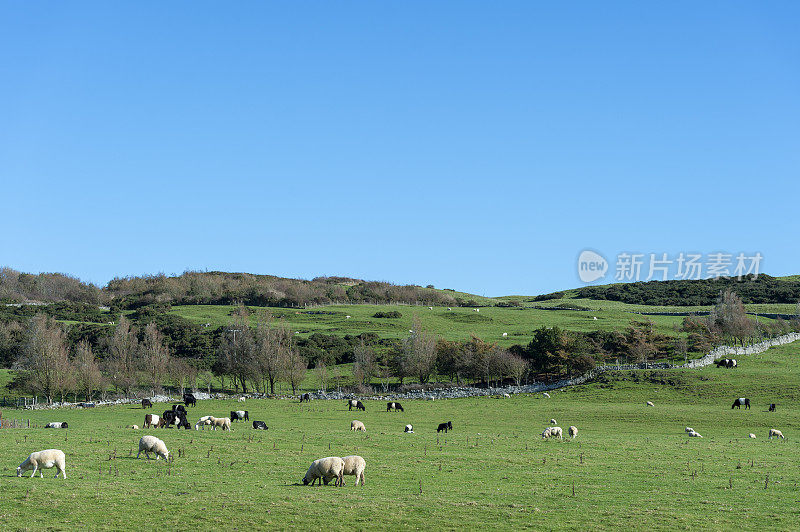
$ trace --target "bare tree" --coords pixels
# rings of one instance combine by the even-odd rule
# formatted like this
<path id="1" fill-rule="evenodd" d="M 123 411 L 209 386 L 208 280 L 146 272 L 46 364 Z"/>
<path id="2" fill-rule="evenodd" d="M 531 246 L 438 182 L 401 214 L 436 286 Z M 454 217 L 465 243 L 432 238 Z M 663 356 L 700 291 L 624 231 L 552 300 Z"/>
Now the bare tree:
<path id="1" fill-rule="evenodd" d="M 103 386 L 104 378 L 100 369 L 99 365 L 90 345 L 86 340 L 82 340 L 77 344 L 75 352 L 74 362 L 76 378 L 76 389 L 82 392 L 86 401 L 91 401 L 95 392 Z"/>
<path id="2" fill-rule="evenodd" d="M 290 332 L 284 325 L 272 325 L 271 314 L 266 313 L 259 315 L 256 328 L 255 339 L 255 357 L 260 373 L 269 383 L 270 393 L 274 394 L 275 383 L 285 374 L 284 365 L 289 359 L 294 360 L 294 358 L 288 356 L 288 351 L 292 348 L 291 343 L 292 339 Z"/>
<path id="3" fill-rule="evenodd" d="M 111 340 L 108 364 L 108 371 L 112 384 L 118 389 L 124 390 L 126 396 L 130 397 L 133 388 L 137 381 L 137 377 L 140 366 L 140 349 L 135 330 L 128 319 L 123 315 L 116 326 L 114 335 Z"/>
<path id="4" fill-rule="evenodd" d="M 282 350 L 282 355 L 283 359 L 281 364 L 283 376 L 292 389 L 292 393 L 295 394 L 298 387 L 305 379 L 307 374 L 308 364 L 305 359 L 294 346 L 288 346 L 288 348 Z"/>
<path id="5" fill-rule="evenodd" d="M 36 315 L 30 320 L 23 354 L 16 367 L 25 373 L 27 389 L 34 393 L 42 393 L 46 398 L 48 403 L 52 403 L 54 394 L 59 393 L 63 395 L 67 391 L 67 387 L 70 376 L 70 363 L 67 351 L 65 334 L 62 328 L 53 318 L 42 315 Z"/>
<path id="6" fill-rule="evenodd" d="M 417 376 L 422 384 L 427 383 L 435 370 L 436 356 L 436 338 L 423 327 L 419 318 L 415 316 L 413 322 L 412 331 L 404 343 L 404 353 L 408 367 L 413 375 Z"/>
<path id="7" fill-rule="evenodd" d="M 325 362 L 322 358 L 318 358 L 316 362 L 315 367 L 315 371 L 321 387 L 322 391 L 325 392 L 327 388 L 328 371 L 327 366 Z"/>
<path id="8" fill-rule="evenodd" d="M 354 349 L 354 359 L 353 374 L 355 379 L 358 384 L 364 384 L 369 385 L 377 370 L 377 364 L 374 351 L 365 345 L 363 339 Z"/>
<path id="9" fill-rule="evenodd" d="M 148 380 L 152 388 L 153 396 L 162 389 L 162 385 L 164 380 L 167 375 L 170 363 L 170 355 L 163 336 L 154 323 L 151 323 L 146 326 L 144 333 L 144 341 L 142 346 L 143 362 L 146 369 Z"/>

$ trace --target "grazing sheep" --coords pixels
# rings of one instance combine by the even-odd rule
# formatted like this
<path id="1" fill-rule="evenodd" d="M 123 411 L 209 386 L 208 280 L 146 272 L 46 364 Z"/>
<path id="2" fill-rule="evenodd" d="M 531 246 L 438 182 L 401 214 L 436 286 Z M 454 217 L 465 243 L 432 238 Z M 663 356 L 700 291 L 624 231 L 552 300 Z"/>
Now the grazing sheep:
<path id="1" fill-rule="evenodd" d="M 407 433 L 413 433 L 413 427 L 411 424 L 407 424 L 405 427 L 404 432 Z"/>
<path id="2" fill-rule="evenodd" d="M 143 450 L 144 451 L 148 460 L 149 460 L 149 452 L 154 452 L 157 456 L 156 460 L 163 458 L 168 461 L 169 452 L 164 442 L 155 436 L 149 435 L 144 435 L 139 442 L 139 451 L 137 454 L 137 460 Z"/>
<path id="3" fill-rule="evenodd" d="M 352 455 L 343 458 L 344 466 L 343 471 L 343 475 L 352 475 L 356 477 L 355 485 L 358 486 L 360 481 L 362 487 L 365 483 L 364 473 L 366 465 L 365 459 L 360 456 Z M 340 485 L 344 485 L 344 479 Z"/>
<path id="4" fill-rule="evenodd" d="M 392 410 L 405 412 L 401 404 L 397 402 L 387 402 L 387 412 L 391 411 Z"/>
<path id="5" fill-rule="evenodd" d="M 506 393 L 504 393 L 503 396 L 505 398 L 510 398 L 511 396 L 510 394 Z"/>
<path id="6" fill-rule="evenodd" d="M 158 426 L 160 422 L 160 416 L 155 414 L 145 414 L 144 428 L 149 428 Z"/>
<path id="7" fill-rule="evenodd" d="M 686 433 L 694 432 L 694 429 L 690 427 L 686 427 L 685 430 Z"/>
<path id="8" fill-rule="evenodd" d="M 211 425 L 211 420 L 212 416 L 202 416 L 195 425 L 195 430 L 199 430 L 200 426 Z"/>
<path id="9" fill-rule="evenodd" d="M 210 425 L 212 426 L 212 430 L 216 430 L 219 426 L 224 432 L 224 430 L 231 431 L 231 420 L 228 418 L 218 418 L 211 416 L 209 416 Z"/>
<path id="10" fill-rule="evenodd" d="M 345 317 L 346 319 L 350 319 L 351 317 L 350 315 L 346 315 Z"/>
<path id="11" fill-rule="evenodd" d="M 250 421 L 249 415 L 249 411 L 237 410 L 239 411 L 231 411 L 229 416 L 232 421 L 239 421 L 243 420 Z"/>
<path id="12" fill-rule="evenodd" d="M 66 422 L 50 422 L 46 424 L 45 428 L 64 428 L 64 429 L 68 428 L 68 423 Z"/>
<path id="13" fill-rule="evenodd" d="M 359 431 L 366 432 L 366 430 L 365 426 L 362 421 L 357 420 L 353 420 L 352 422 L 351 420 L 351 431 Z"/>
<path id="14" fill-rule="evenodd" d="M 243 403 L 247 400 L 246 399 L 245 397 L 239 397 L 238 400 L 238 402 Z"/>
<path id="15" fill-rule="evenodd" d="M 262 421 L 254 420 L 253 423 L 253 428 L 257 430 L 268 430 L 266 423 Z"/>
<path id="16" fill-rule="evenodd" d="M 507 337 L 508 335 L 508 333 L 507 332 L 503 332 L 502 335 L 503 337 Z"/>
<path id="17" fill-rule="evenodd" d="M 139 430 L 139 426 L 137 425 L 130 425 L 125 428 L 136 430 Z"/>
<path id="18" fill-rule="evenodd" d="M 430 310 L 434 310 L 432 309 L 434 308 L 429 306 L 428 309 Z"/>
<path id="19" fill-rule="evenodd" d="M 65 468 L 65 453 L 57 449 L 50 449 L 31 453 L 20 465 L 17 469 L 17 477 L 21 477 L 23 472 L 33 468 L 31 479 L 37 471 L 40 473 L 40 478 L 43 478 L 43 469 L 49 469 L 53 467 L 57 467 L 56 479 L 61 472 L 63 479 L 66 479 Z"/>
<path id="20" fill-rule="evenodd" d="M 768 435 L 768 439 L 770 439 L 774 436 L 776 437 L 780 437 L 781 439 L 785 439 L 785 438 L 781 431 L 776 429 L 770 429 Z"/>
<path id="21" fill-rule="evenodd" d="M 314 481 L 319 481 L 320 487 L 324 479 L 326 484 L 330 479 L 335 478 L 335 486 L 341 486 L 344 467 L 344 462 L 342 458 L 338 457 L 327 457 L 313 461 L 302 481 L 305 486 L 310 483 L 313 487 Z"/>
<path id="22" fill-rule="evenodd" d="M 361 401 L 359 400 L 352 399 L 348 401 L 348 410 L 350 411 L 354 408 L 356 408 L 356 410 L 361 410 L 365 411 L 365 408 Z"/>
<path id="23" fill-rule="evenodd" d="M 654 403 L 651 401 L 647 401 L 645 406 L 654 407 Z"/>
<path id="24" fill-rule="evenodd" d="M 568 430 L 568 432 L 571 438 L 573 439 L 577 436 L 578 432 L 578 430 L 576 426 L 570 426 Z"/>
<path id="25" fill-rule="evenodd" d="M 737 363 L 736 359 L 729 359 L 728 362 L 727 367 L 730 368 L 735 368 L 737 367 Z"/>
<path id="26" fill-rule="evenodd" d="M 557 423 L 555 419 L 551 419 L 550 422 L 551 425 L 557 425 Z"/>
<path id="27" fill-rule="evenodd" d="M 152 402 L 148 399 L 144 398 L 146 399 L 142 399 L 142 402 L 141 402 L 143 410 L 145 408 L 152 408 Z"/>
<path id="28" fill-rule="evenodd" d="M 547 439 L 551 437 L 557 437 L 561 440 L 563 440 L 563 430 L 559 427 L 547 427 L 542 433 L 542 438 Z"/>
<path id="29" fill-rule="evenodd" d="M 692 431 L 688 433 L 688 436 L 691 437 L 703 438 L 703 436 L 699 434 L 699 433 L 695 431 Z"/>
<path id="30" fill-rule="evenodd" d="M 548 398 L 550 398 L 550 394 L 546 392 L 544 392 L 542 393 L 543 397 L 550 399 Z"/>
<path id="31" fill-rule="evenodd" d="M 453 430 L 452 423 L 451 421 L 447 421 L 449 422 L 439 424 L 439 425 L 437 429 L 437 433 L 443 430 L 446 434 L 449 430 Z"/>
<path id="32" fill-rule="evenodd" d="M 754 433 L 750 433 L 749 436 L 749 438 L 754 439 L 756 438 L 756 435 Z"/>

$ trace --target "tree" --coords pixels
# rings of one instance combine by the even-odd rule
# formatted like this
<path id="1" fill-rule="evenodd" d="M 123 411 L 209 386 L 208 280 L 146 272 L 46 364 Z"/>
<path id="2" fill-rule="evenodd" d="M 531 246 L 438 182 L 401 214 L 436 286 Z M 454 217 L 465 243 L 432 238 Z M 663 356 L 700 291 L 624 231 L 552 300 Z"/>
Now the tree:
<path id="1" fill-rule="evenodd" d="M 29 324 L 26 341 L 22 357 L 18 362 L 17 368 L 25 373 L 25 381 L 27 389 L 34 393 L 42 393 L 46 398 L 48 403 L 52 403 L 54 394 L 59 393 L 62 397 L 69 388 L 71 376 L 71 369 L 65 339 L 65 334 L 62 328 L 53 318 L 42 315 L 36 315 L 31 320 Z"/>
<path id="2" fill-rule="evenodd" d="M 170 365 L 170 356 L 169 351 L 164 342 L 164 338 L 154 323 L 151 323 L 146 326 L 144 334 L 144 341 L 142 346 L 143 362 L 146 370 L 149 383 L 152 387 L 153 396 L 162 388 L 163 381 L 168 372 Z"/>
<path id="3" fill-rule="evenodd" d="M 530 364 L 521 357 L 521 356 L 507 352 L 505 352 L 506 354 L 505 362 L 507 374 L 513 378 L 516 386 L 520 386 L 522 380 L 529 370 Z"/>
<path id="4" fill-rule="evenodd" d="M 305 379 L 307 374 L 308 364 L 305 359 L 294 346 L 290 346 L 282 351 L 283 360 L 281 366 L 283 371 L 283 375 L 285 379 L 292 388 L 292 393 L 295 394 L 298 387 Z"/>
<path id="5" fill-rule="evenodd" d="M 710 325 L 720 331 L 723 337 L 729 338 L 735 342 L 737 341 L 743 345 L 746 339 L 752 337 L 755 328 L 755 323 L 747 315 L 742 301 L 735 292 L 729 288 L 720 292 L 715 304 L 712 308 L 708 318 Z"/>
<path id="6" fill-rule="evenodd" d="M 641 322 L 634 322 L 628 329 L 626 336 L 627 349 L 634 362 L 646 362 L 656 350 L 653 341 L 653 332 L 654 328 L 651 320 Z"/>
<path id="7" fill-rule="evenodd" d="M 224 332 L 219 341 L 216 368 L 217 373 L 231 376 L 234 382 L 234 387 L 242 386 L 242 392 L 247 392 L 247 379 L 259 380 L 259 357 L 257 341 L 253 332 L 248 325 L 248 315 L 246 307 L 240 305 L 234 314 L 232 323 Z"/>
<path id="8" fill-rule="evenodd" d="M 108 363 L 108 370 L 112 383 L 118 389 L 124 390 L 126 397 L 130 397 L 132 389 L 136 383 L 140 364 L 140 349 L 135 329 L 123 314 L 120 318 L 111 341 Z"/>
<path id="9" fill-rule="evenodd" d="M 289 356 L 288 351 L 293 349 L 291 333 L 285 326 L 272 324 L 271 315 L 267 313 L 259 314 L 255 335 L 255 357 L 261 376 L 269 382 L 271 395 L 275 393 L 274 388 L 275 384 L 284 374 L 284 364 L 289 360 L 296 362 L 295 356 Z M 288 372 L 296 371 L 295 367 Z"/>
<path id="10" fill-rule="evenodd" d="M 434 371 L 436 360 L 436 338 L 423 327 L 419 318 L 415 317 L 413 323 L 413 330 L 403 344 L 403 351 L 407 366 L 410 372 L 418 378 L 421 384 L 427 383 Z"/>
<path id="11" fill-rule="evenodd" d="M 322 391 L 325 392 L 327 388 L 328 371 L 327 366 L 324 360 L 320 358 L 316 360 L 315 370 L 318 380 L 319 380 Z"/>
<path id="12" fill-rule="evenodd" d="M 353 375 L 358 384 L 369 384 L 376 373 L 377 369 L 377 365 L 374 351 L 371 348 L 367 347 L 362 339 L 358 345 L 354 348 L 354 358 Z"/>
<path id="13" fill-rule="evenodd" d="M 96 358 L 88 341 L 82 340 L 77 345 L 75 351 L 74 361 L 76 380 L 76 390 L 82 392 L 86 401 L 91 401 L 93 396 L 94 392 L 103 387 L 104 379 Z"/>

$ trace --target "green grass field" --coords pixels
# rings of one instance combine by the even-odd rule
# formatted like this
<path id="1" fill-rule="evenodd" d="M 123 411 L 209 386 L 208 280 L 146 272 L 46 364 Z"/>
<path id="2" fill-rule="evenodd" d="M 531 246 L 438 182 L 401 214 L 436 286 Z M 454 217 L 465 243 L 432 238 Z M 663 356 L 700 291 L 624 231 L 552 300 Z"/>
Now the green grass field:
<path id="1" fill-rule="evenodd" d="M 126 430 L 125 425 L 142 424 L 145 411 L 135 406 L 99 407 L 93 410 L 3 411 L 4 418 L 21 418 L 40 426 L 49 421 L 69 421 L 69 430 L 0 429 L 0 526 L 6 530 L 39 529 L 242 529 L 454 529 L 458 528 L 639 529 L 796 529 L 799 516 L 797 483 L 800 478 L 800 407 L 800 344 L 795 343 L 755 356 L 739 358 L 739 368 L 608 373 L 596 382 L 554 393 L 551 399 L 521 394 L 510 399 L 478 398 L 441 401 L 403 401 L 405 413 L 387 413 L 383 402 L 366 401 L 367 412 L 349 412 L 342 401 L 314 401 L 308 405 L 284 400 L 250 400 L 244 405 L 252 419 L 264 420 L 270 427 L 266 433 L 237 422 L 232 433 L 172 429 Z M 313 458 L 359 454 L 367 460 L 366 487 L 354 487 L 354 477 L 345 477 L 348 486 L 303 486 L 299 481 Z M 14 469 L 31 451 L 58 447 L 67 453 L 67 481 L 52 478 L 56 471 L 48 470 L 44 479 L 16 478 Z M 173 463 L 135 458 L 139 436 L 149 433 L 162 437 L 175 457 Z M 580 432 L 576 441 L 544 441 L 538 436 L 552 417 L 563 427 L 578 425 Z M 224 415 L 243 406 L 233 401 L 201 401 L 189 411 L 192 423 L 202 414 Z M 740 395 L 751 398 L 752 410 L 731 410 L 731 402 Z M 360 419 L 368 426 L 366 435 L 349 431 L 350 420 Z M 782 429 L 786 441 L 766 441 L 768 428 Z M 436 434 L 437 423 L 452 420 L 454 432 Z M 687 438 L 684 426 L 694 427 L 704 439 Z M 416 434 L 402 434 L 404 424 L 413 423 Z M 777 413 L 766 412 L 770 402 L 778 403 Z"/>

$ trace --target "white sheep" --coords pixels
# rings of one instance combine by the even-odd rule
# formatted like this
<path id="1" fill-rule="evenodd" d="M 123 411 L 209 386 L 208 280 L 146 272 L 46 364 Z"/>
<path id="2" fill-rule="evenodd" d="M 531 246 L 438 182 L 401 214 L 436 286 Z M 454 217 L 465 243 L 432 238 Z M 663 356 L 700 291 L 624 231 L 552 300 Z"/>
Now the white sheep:
<path id="1" fill-rule="evenodd" d="M 557 425 L 557 423 L 555 419 L 551 419 L 550 422 L 551 425 Z"/>
<path id="2" fill-rule="evenodd" d="M 653 407 L 654 405 L 655 404 L 651 401 L 647 401 L 646 403 L 646 407 L 647 406 Z"/>
<path id="3" fill-rule="evenodd" d="M 210 425 L 212 424 L 211 420 L 212 416 L 209 415 L 201 417 L 195 425 L 195 430 L 199 430 L 200 426 Z"/>
<path id="4" fill-rule="evenodd" d="M 749 438 L 754 439 L 756 438 L 756 435 L 754 433 L 750 433 L 749 436 Z"/>
<path id="5" fill-rule="evenodd" d="M 785 438 L 781 431 L 776 429 L 770 429 L 768 435 L 768 439 L 771 439 L 773 436 L 778 437 L 785 439 Z"/>
<path id="6" fill-rule="evenodd" d="M 54 428 L 58 429 L 63 428 L 68 428 L 68 423 L 66 422 L 50 422 L 45 425 L 45 428 Z"/>
<path id="7" fill-rule="evenodd" d="M 552 437 L 557 437 L 563 441 L 563 430 L 559 427 L 549 427 L 544 430 L 542 434 L 542 438 L 546 439 Z"/>
<path id="8" fill-rule="evenodd" d="M 508 333 L 507 332 L 503 332 L 502 335 L 503 337 L 507 337 L 508 335 Z"/>
<path id="9" fill-rule="evenodd" d="M 242 403 L 246 402 L 246 398 L 242 396 L 238 398 L 238 402 Z"/>
<path id="10" fill-rule="evenodd" d="M 694 429 L 690 427 L 686 427 L 685 430 L 686 433 L 694 432 Z"/>
<path id="11" fill-rule="evenodd" d="M 53 467 L 57 467 L 56 479 L 61 472 L 63 479 L 66 479 L 65 468 L 65 453 L 57 449 L 50 449 L 31 453 L 20 465 L 17 469 L 17 477 L 21 477 L 23 472 L 33 468 L 31 479 L 37 471 L 40 473 L 40 478 L 43 478 L 43 469 L 49 469 Z"/>
<path id="12" fill-rule="evenodd" d="M 503 396 L 505 398 L 511 398 L 511 395 L 507 393 L 504 393 Z"/>
<path id="13" fill-rule="evenodd" d="M 577 435 L 578 433 L 578 430 L 576 426 L 570 426 L 568 430 L 569 434 L 573 440 Z"/>
<path id="14" fill-rule="evenodd" d="M 139 451 L 137 454 L 137 460 L 143 450 L 145 453 L 148 460 L 149 458 L 149 452 L 154 452 L 157 456 L 156 460 L 163 458 L 168 461 L 169 452 L 164 442 L 155 436 L 147 435 L 141 438 L 139 442 Z"/>
<path id="15" fill-rule="evenodd" d="M 324 479 L 326 485 L 331 479 L 336 478 L 335 486 L 341 486 L 344 467 L 344 462 L 342 458 L 338 457 L 328 457 L 314 460 L 302 480 L 304 486 L 310 483 L 313 487 L 314 482 L 318 480 L 321 486 Z"/>
<path id="16" fill-rule="evenodd" d="M 125 428 L 136 430 L 139 430 L 139 426 L 137 425 L 130 425 Z"/>
<path id="17" fill-rule="evenodd" d="M 689 432 L 687 436 L 692 437 L 702 438 L 704 437 L 697 432 L 693 430 L 694 431 Z"/>
<path id="18" fill-rule="evenodd" d="M 474 309 L 475 312 L 479 312 L 479 309 L 477 308 Z"/>
<path id="19" fill-rule="evenodd" d="M 218 418 L 211 416 L 209 416 L 210 425 L 212 426 L 212 430 L 217 430 L 215 429 L 220 428 L 223 430 L 231 431 L 231 422 L 230 418 L 224 417 L 226 418 Z"/>
<path id="20" fill-rule="evenodd" d="M 346 319 L 350 319 L 351 317 L 350 315 L 346 315 L 345 317 Z"/>
<path id="21" fill-rule="evenodd" d="M 355 420 L 351 421 L 351 431 L 359 431 L 366 432 L 366 429 L 364 423 L 358 420 Z"/>
<path id="22" fill-rule="evenodd" d="M 428 307 L 429 310 L 433 310 L 433 307 Z"/>
<path id="23" fill-rule="evenodd" d="M 405 427 L 404 432 L 407 433 L 413 433 L 413 427 L 411 424 L 407 424 Z"/>
<path id="24" fill-rule="evenodd" d="M 548 398 L 550 398 L 550 394 L 546 392 L 544 392 L 542 393 L 543 397 L 550 399 Z"/>
<path id="25" fill-rule="evenodd" d="M 352 455 L 343 458 L 344 466 L 343 471 L 343 475 L 354 475 L 356 478 L 355 485 L 358 486 L 360 481 L 362 487 L 365 483 L 364 473 L 366 465 L 365 459 L 360 456 Z M 344 485 L 344 480 L 342 479 L 342 485 Z"/>

